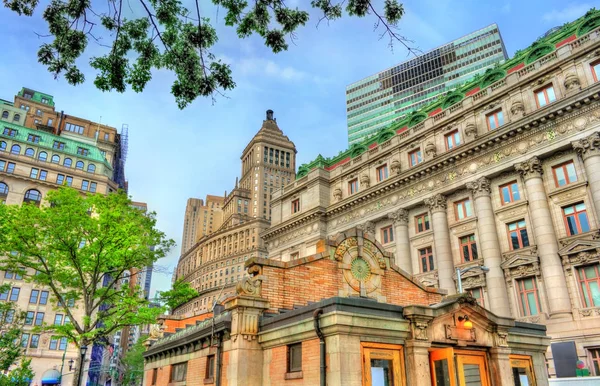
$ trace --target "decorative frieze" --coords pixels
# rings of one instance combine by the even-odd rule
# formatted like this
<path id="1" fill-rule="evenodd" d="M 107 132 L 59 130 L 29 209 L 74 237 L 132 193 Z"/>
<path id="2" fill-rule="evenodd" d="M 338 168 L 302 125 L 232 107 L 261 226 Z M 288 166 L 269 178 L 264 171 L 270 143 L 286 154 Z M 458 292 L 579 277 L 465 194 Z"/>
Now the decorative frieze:
<path id="1" fill-rule="evenodd" d="M 524 162 L 519 163 L 514 166 L 517 172 L 519 172 L 522 177 L 526 180 L 530 178 L 541 178 L 543 173 L 542 161 L 536 156 L 535 156 Z"/>

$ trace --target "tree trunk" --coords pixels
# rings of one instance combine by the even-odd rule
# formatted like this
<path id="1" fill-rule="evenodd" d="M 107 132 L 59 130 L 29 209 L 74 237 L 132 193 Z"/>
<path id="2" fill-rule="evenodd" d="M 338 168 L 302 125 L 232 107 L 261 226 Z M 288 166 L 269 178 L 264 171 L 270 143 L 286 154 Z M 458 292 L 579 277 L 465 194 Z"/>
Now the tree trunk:
<path id="1" fill-rule="evenodd" d="M 80 375 L 81 377 L 81 384 L 85 385 L 85 383 L 83 380 L 83 376 L 82 371 L 85 364 L 85 359 L 82 363 L 81 358 L 80 351 L 78 348 L 78 352 L 77 359 L 74 365 L 75 367 L 73 375 L 72 386 L 80 386 L 80 383 L 77 381 L 80 381 Z"/>

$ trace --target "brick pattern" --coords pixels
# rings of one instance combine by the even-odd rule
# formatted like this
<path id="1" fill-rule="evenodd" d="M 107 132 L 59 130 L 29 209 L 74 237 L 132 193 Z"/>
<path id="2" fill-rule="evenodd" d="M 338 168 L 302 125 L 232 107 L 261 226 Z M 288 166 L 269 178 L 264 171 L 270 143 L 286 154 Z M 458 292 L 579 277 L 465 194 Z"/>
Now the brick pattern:
<path id="1" fill-rule="evenodd" d="M 287 372 L 287 346 L 281 346 L 270 349 L 271 353 L 271 361 L 269 365 L 270 386 L 290 385 L 297 386 L 302 385 L 311 386 L 318 385 L 320 380 L 320 362 L 319 339 L 307 340 L 302 342 L 302 378 L 296 379 L 290 379 L 286 380 L 285 376 Z"/>

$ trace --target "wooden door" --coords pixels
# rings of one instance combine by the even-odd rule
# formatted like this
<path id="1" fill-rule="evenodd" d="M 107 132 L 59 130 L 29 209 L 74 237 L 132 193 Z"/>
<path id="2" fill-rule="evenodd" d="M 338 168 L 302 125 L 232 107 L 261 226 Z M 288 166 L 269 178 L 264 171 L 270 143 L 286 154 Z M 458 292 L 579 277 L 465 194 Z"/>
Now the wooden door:
<path id="1" fill-rule="evenodd" d="M 429 356 L 430 360 L 430 368 L 432 379 L 432 386 L 456 386 L 456 375 L 454 363 L 454 352 L 452 348 L 442 348 L 431 351 Z"/>
<path id="2" fill-rule="evenodd" d="M 490 386 L 488 374 L 486 357 L 484 353 L 471 354 L 457 354 L 456 358 L 459 386 Z"/>
<path id="3" fill-rule="evenodd" d="M 383 344 L 376 344 L 362 343 L 363 372 L 363 386 L 405 386 L 405 378 L 403 365 L 402 346 Z"/>

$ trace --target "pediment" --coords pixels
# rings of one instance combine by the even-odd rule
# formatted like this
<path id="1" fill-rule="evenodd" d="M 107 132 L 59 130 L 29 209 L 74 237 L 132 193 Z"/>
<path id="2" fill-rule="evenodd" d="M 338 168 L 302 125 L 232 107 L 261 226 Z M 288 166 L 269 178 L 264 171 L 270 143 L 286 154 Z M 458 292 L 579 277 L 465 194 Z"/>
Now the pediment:
<path id="1" fill-rule="evenodd" d="M 514 268 L 519 266 L 535 264 L 539 263 L 539 259 L 537 255 L 536 256 L 516 254 L 503 262 L 500 267 L 504 269 Z"/>
<path id="2" fill-rule="evenodd" d="M 573 241 L 562 248 L 558 252 L 560 256 L 564 256 L 573 254 L 577 254 L 583 252 L 595 252 L 600 249 L 600 241 L 592 240 L 585 240 L 579 239 Z"/>

